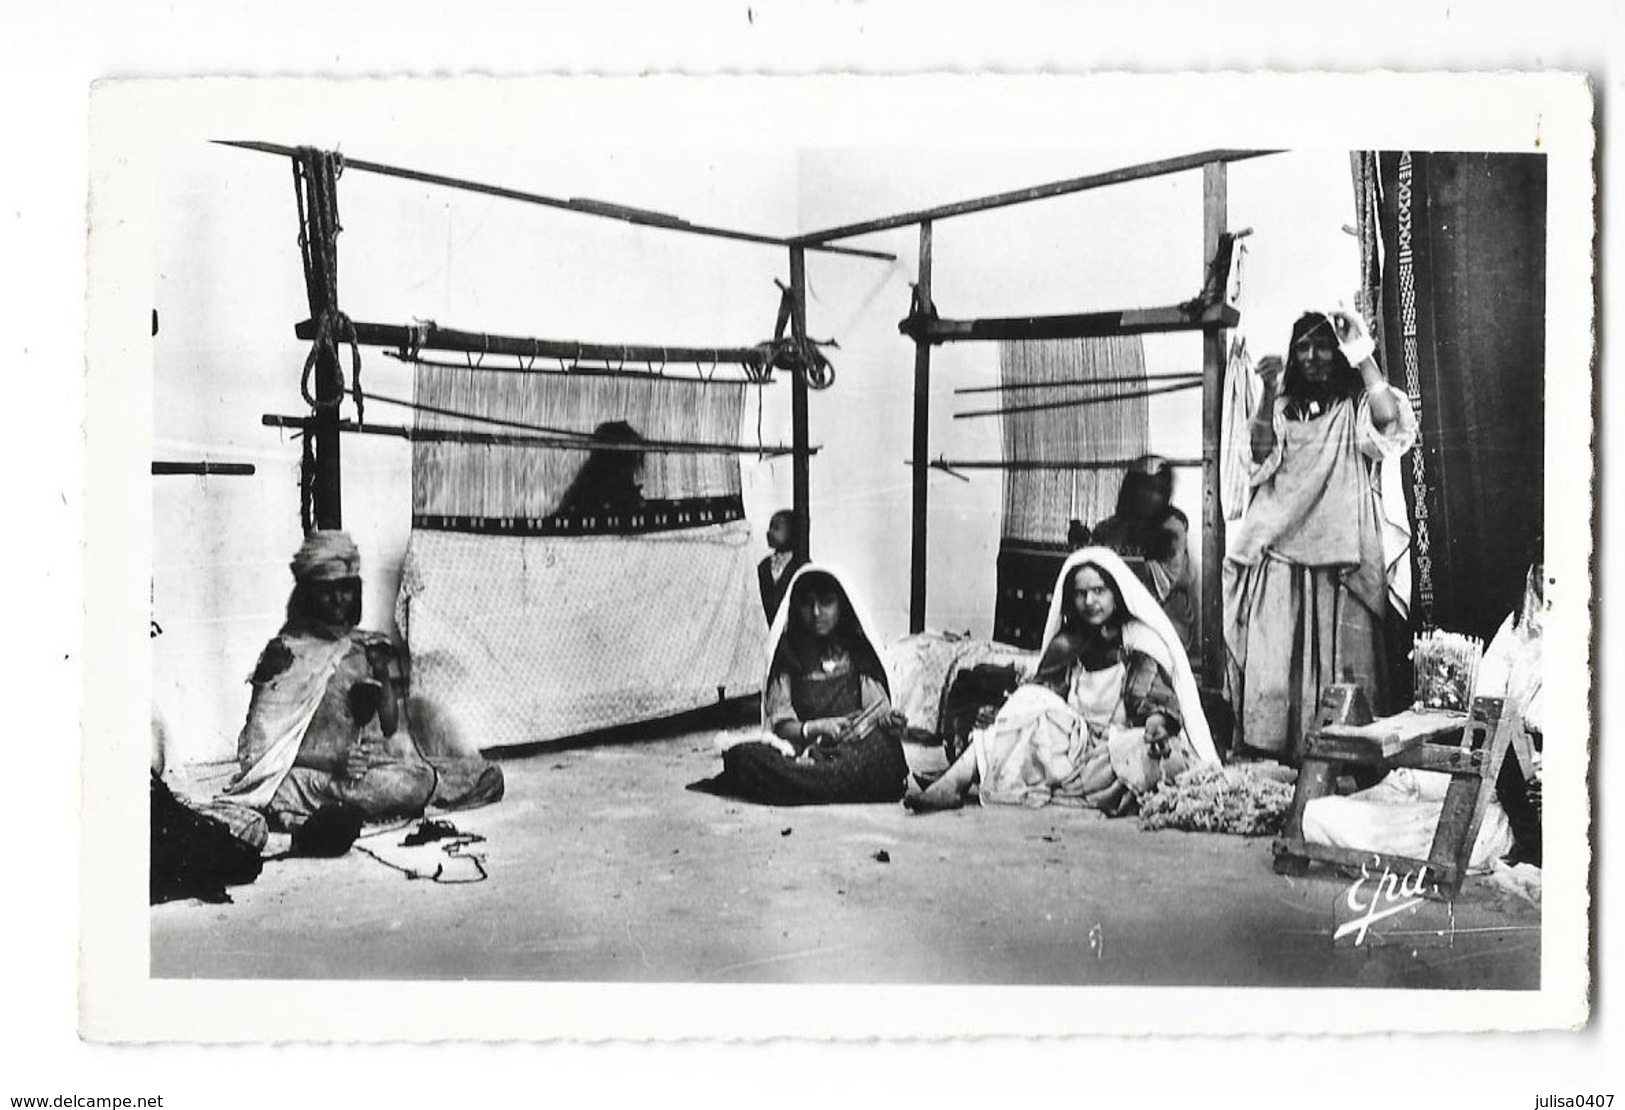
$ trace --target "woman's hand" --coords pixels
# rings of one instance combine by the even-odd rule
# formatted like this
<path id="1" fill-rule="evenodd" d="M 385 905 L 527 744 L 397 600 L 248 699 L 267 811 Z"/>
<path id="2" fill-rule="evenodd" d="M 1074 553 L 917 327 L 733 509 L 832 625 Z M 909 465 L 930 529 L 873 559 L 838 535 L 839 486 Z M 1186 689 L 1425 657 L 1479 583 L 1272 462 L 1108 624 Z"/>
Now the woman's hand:
<path id="1" fill-rule="evenodd" d="M 372 640 L 367 642 L 364 649 L 370 670 L 374 678 L 383 683 L 389 682 L 391 669 L 396 653 L 394 645 L 386 640 Z"/>
<path id="2" fill-rule="evenodd" d="M 1374 354 L 1375 346 L 1368 326 L 1359 313 L 1339 308 L 1329 314 L 1342 352 L 1352 366 L 1357 368 Z"/>
<path id="3" fill-rule="evenodd" d="M 804 727 L 804 735 L 815 743 L 838 743 L 848 738 L 852 730 L 852 719 L 848 717 L 821 718 L 807 722 Z"/>
<path id="4" fill-rule="evenodd" d="M 1276 441 L 1274 418 L 1276 399 L 1280 392 L 1285 365 L 1280 357 L 1271 355 L 1261 358 L 1255 368 L 1262 382 L 1263 392 L 1249 426 L 1249 444 L 1254 463 L 1262 463 L 1274 448 Z"/>
<path id="5" fill-rule="evenodd" d="M 1144 727 L 1144 735 L 1151 757 L 1159 761 L 1167 758 L 1170 751 L 1170 736 L 1167 717 L 1163 713 L 1155 712 L 1147 717 Z"/>
<path id="6" fill-rule="evenodd" d="M 1284 369 L 1284 362 L 1280 356 L 1269 355 L 1261 358 L 1255 366 L 1255 371 L 1263 383 L 1267 394 L 1272 395 L 1278 393 L 1281 379 Z"/>
<path id="7" fill-rule="evenodd" d="M 363 736 L 353 743 L 346 753 L 342 770 L 345 777 L 352 782 L 358 781 L 374 768 L 384 765 L 390 761 L 388 754 L 381 749 L 374 740 Z"/>
<path id="8" fill-rule="evenodd" d="M 900 710 L 892 709 L 886 714 L 882 720 L 883 725 L 893 730 L 900 732 L 906 731 L 909 726 L 907 714 Z"/>

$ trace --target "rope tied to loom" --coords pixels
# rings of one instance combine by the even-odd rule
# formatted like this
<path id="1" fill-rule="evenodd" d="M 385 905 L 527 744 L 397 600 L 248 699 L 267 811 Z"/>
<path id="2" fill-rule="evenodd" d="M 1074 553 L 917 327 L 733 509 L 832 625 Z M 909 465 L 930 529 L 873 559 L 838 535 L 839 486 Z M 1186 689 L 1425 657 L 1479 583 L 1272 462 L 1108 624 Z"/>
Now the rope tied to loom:
<path id="1" fill-rule="evenodd" d="M 775 369 L 802 376 L 810 389 L 823 390 L 833 385 L 835 378 L 833 367 L 821 348 L 839 346 L 834 340 L 816 341 L 805 336 L 804 323 L 797 320 L 798 327 L 789 328 L 795 317 L 795 299 L 791 289 L 775 278 L 775 283 L 782 292 L 773 339 L 755 346 L 755 359 L 744 367 L 748 377 L 762 381 Z"/>
<path id="2" fill-rule="evenodd" d="M 348 392 L 355 398 L 358 425 L 364 423 L 364 396 L 361 384 L 361 359 L 354 322 L 338 308 L 337 267 L 337 236 L 343 229 L 339 220 L 336 185 L 344 166 L 342 154 L 303 147 L 293 162 L 296 201 L 299 213 L 299 244 L 310 305 L 323 305 L 315 320 L 315 334 L 301 374 L 300 394 L 314 412 L 337 410 Z M 331 397 L 319 397 L 313 385 L 315 369 L 324 352 L 331 356 L 338 378 L 338 388 Z M 347 341 L 351 348 L 351 386 L 346 387 L 340 362 L 340 345 Z"/>

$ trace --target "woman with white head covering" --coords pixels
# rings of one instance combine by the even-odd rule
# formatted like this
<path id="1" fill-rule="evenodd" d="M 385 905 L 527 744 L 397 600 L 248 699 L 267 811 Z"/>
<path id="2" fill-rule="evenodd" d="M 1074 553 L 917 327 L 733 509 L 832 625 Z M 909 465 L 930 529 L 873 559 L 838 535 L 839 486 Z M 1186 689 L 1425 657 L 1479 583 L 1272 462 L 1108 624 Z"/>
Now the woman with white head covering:
<path id="1" fill-rule="evenodd" d="M 423 750 L 403 728 L 394 646 L 385 637 L 360 630 L 361 604 L 360 557 L 353 541 L 346 532 L 322 530 L 309 534 L 289 566 L 295 579 L 284 626 L 262 653 L 254 675 L 248 716 L 238 740 L 239 773 L 223 792 L 226 799 L 266 812 L 274 825 L 291 832 L 324 806 L 352 806 L 366 819 L 416 816 L 431 803 L 442 808 L 464 808 L 500 799 L 505 785 L 501 769 L 481 759 Z"/>
<path id="2" fill-rule="evenodd" d="M 797 569 L 770 632 L 762 701 L 763 740 L 735 745 L 723 753 L 723 773 L 693 788 L 774 805 L 879 802 L 897 802 L 905 792 L 909 772 L 899 738 L 907 721 L 891 707 L 889 679 L 850 595 L 833 571 L 814 564 Z"/>
<path id="3" fill-rule="evenodd" d="M 1010 697 L 991 725 L 974 733 L 970 747 L 939 780 L 907 803 L 918 811 L 959 807 L 972 784 L 978 784 L 982 804 L 1064 804 L 1093 807 L 1115 815 L 1134 812 L 1139 797 L 1195 763 L 1218 761 L 1200 705 L 1198 691 L 1177 633 L 1148 590 L 1115 552 L 1094 546 L 1074 553 L 1064 564 L 1053 591 L 1040 664 L 1033 680 Z"/>

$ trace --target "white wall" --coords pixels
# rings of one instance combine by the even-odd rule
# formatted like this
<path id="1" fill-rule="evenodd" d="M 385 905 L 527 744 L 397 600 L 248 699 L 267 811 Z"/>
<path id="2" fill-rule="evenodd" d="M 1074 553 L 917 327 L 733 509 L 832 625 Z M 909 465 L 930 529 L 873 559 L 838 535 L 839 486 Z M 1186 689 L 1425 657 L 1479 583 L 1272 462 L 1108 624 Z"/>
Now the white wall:
<path id="1" fill-rule="evenodd" d="M 261 426 L 261 413 L 304 414 L 297 384 L 308 346 L 293 337 L 293 324 L 307 316 L 290 170 L 285 160 L 199 143 L 194 159 L 177 166 L 161 190 L 154 302 L 161 318 L 154 350 L 154 457 L 254 462 L 254 478 L 155 478 L 154 614 L 165 633 L 154 641 L 154 697 L 169 721 L 181 760 L 229 758 L 247 702 L 246 679 L 264 642 L 278 629 L 290 582 L 286 563 L 299 542 L 299 445 L 291 435 Z M 405 323 L 416 317 L 476 330 L 554 338 L 681 344 L 747 344 L 770 334 L 788 262 L 782 250 L 674 234 L 352 172 L 340 178 L 339 299 L 353 319 Z M 784 230 L 795 225 L 794 154 L 770 149 L 418 149 L 369 143 L 366 157 L 550 194 L 608 199 L 748 229 Z M 392 630 L 395 592 L 410 525 L 410 447 L 404 440 L 348 435 L 343 443 L 344 521 L 362 549 L 365 622 Z M 789 498 L 789 464 L 745 463 L 747 510 L 758 520 Z M 363 381 L 371 392 L 410 397 L 411 373 L 378 350 L 363 350 Z M 410 412 L 375 403 L 366 408 L 369 421 L 410 423 Z M 769 422 L 767 440 L 790 434 Z"/>
<path id="2" fill-rule="evenodd" d="M 809 330 L 839 337 L 838 385 L 812 401 L 812 439 L 825 447 L 813 464 L 814 555 L 851 569 L 887 636 L 908 630 L 910 477 L 913 344 L 897 332 L 917 269 L 918 232 L 909 227 L 855 241 L 899 254 L 894 267 L 818 257 L 809 260 Z M 1203 279 L 1201 174 L 1192 172 L 938 222 L 933 233 L 933 301 L 946 318 L 1045 314 L 1175 304 L 1199 293 Z M 1346 151 L 1280 155 L 1234 164 L 1230 171 L 1230 227 L 1253 227 L 1244 268 L 1241 329 L 1255 354 L 1284 349 L 1292 321 L 1305 308 L 1351 299 L 1358 280 L 1358 243 L 1341 229 L 1355 218 Z M 1161 158 L 1183 151 L 1047 149 L 814 150 L 801 156 L 801 229 L 805 231 Z M 967 483 L 937 471 L 930 476 L 927 626 L 988 635 L 992 625 L 1002 483 L 998 471 L 979 471 Z M 930 455 L 978 459 L 1000 456 L 998 419 L 955 420 L 952 413 L 974 407 L 954 389 L 997 383 L 997 344 L 959 343 L 933 349 Z M 1167 456 L 1200 457 L 1200 392 L 1151 397 L 1152 448 Z M 1146 336 L 1149 372 L 1201 369 L 1199 336 Z M 1180 471 L 1174 496 L 1194 524 L 1200 521 L 1200 472 Z"/>
<path id="3" fill-rule="evenodd" d="M 154 614 L 165 630 L 154 646 L 154 691 L 184 760 L 229 758 L 247 699 L 246 674 L 279 621 L 289 582 L 285 564 L 299 541 L 297 441 L 260 424 L 261 413 L 301 414 L 297 379 L 307 350 L 291 329 L 306 313 L 290 173 L 286 161 L 199 143 L 161 187 L 154 301 L 162 326 L 154 345 L 155 457 L 255 462 L 254 478 L 155 478 Z M 728 345 L 767 338 L 787 265 L 783 251 L 650 230 L 350 172 L 341 179 L 340 302 L 353 319 L 404 323 L 415 316 L 470 329 L 545 337 Z M 663 148 L 415 147 L 370 141 L 364 156 L 560 196 L 589 196 L 771 233 L 814 228 L 1164 156 L 1169 150 Z M 916 232 L 907 228 L 861 241 L 899 254 L 896 264 L 809 254 L 809 332 L 836 341 L 837 384 L 811 401 L 813 555 L 846 568 L 887 638 L 907 630 L 913 346 L 897 332 L 915 270 Z M 936 229 L 934 299 L 945 316 L 1047 313 L 1174 303 L 1196 294 L 1202 280 L 1200 174 L 1187 174 L 939 223 Z M 1358 248 L 1340 227 L 1353 219 L 1346 153 L 1276 156 L 1231 167 L 1231 226 L 1253 226 L 1241 308 L 1254 352 L 1280 348 L 1299 310 L 1353 295 Z M 991 627 L 1001 482 L 994 471 L 965 482 L 932 475 L 929 624 L 984 635 Z M 363 550 L 366 623 L 388 629 L 409 526 L 410 456 L 405 441 L 353 436 L 344 439 L 344 520 Z M 996 345 L 959 343 L 934 351 L 931 454 L 990 459 L 999 455 L 997 420 L 954 421 L 954 389 L 996 380 Z M 1170 456 L 1200 453 L 1196 395 L 1152 399 L 1153 446 Z M 746 509 L 758 524 L 790 498 L 790 461 L 745 462 Z M 368 389 L 409 397 L 411 375 L 376 349 L 362 352 Z M 1150 369 L 1199 367 L 1198 339 L 1147 338 Z M 761 390 L 763 439 L 789 441 L 789 389 Z M 1175 497 L 1197 519 L 1199 478 L 1184 476 Z M 374 403 L 370 421 L 410 423 L 410 413 Z M 302 135 L 301 140 L 338 146 L 343 136 Z M 755 398 L 749 401 L 745 436 L 755 437 Z"/>

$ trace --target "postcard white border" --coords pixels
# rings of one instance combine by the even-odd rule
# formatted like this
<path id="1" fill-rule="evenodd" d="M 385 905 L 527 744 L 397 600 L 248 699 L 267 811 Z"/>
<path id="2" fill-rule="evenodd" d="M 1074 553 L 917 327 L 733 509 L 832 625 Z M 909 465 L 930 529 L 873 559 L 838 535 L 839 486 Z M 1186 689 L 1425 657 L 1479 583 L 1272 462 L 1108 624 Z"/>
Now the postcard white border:
<path id="1" fill-rule="evenodd" d="M 1542 151 L 1549 155 L 1546 518 L 1547 572 L 1555 581 L 1546 662 L 1554 735 L 1590 736 L 1589 677 L 1592 483 L 1593 111 L 1585 79 L 1566 75 L 1371 75 L 1230 75 L 1061 77 L 575 78 L 376 81 L 161 81 L 99 84 L 92 96 L 87 360 L 82 931 L 81 1034 L 95 1041 L 311 1041 L 926 1037 L 1003 1035 L 1365 1032 L 1575 1028 L 1586 1020 L 1588 983 L 1588 750 L 1554 743 L 1549 752 L 1542 986 L 1538 992 L 1123 988 L 811 987 L 511 983 L 174 981 L 149 979 L 143 791 L 150 679 L 144 661 L 152 525 L 148 484 L 152 396 L 145 322 L 150 306 L 153 190 L 165 151 L 203 137 L 254 137 L 362 147 L 370 136 L 539 143 L 783 143 L 856 146 L 913 143 L 920 134 L 967 146 L 1041 143 L 1058 128 L 1078 128 L 1104 147 L 1181 144 L 1192 150 L 1218 147 Z M 546 111 L 568 96 L 570 112 Z"/>

